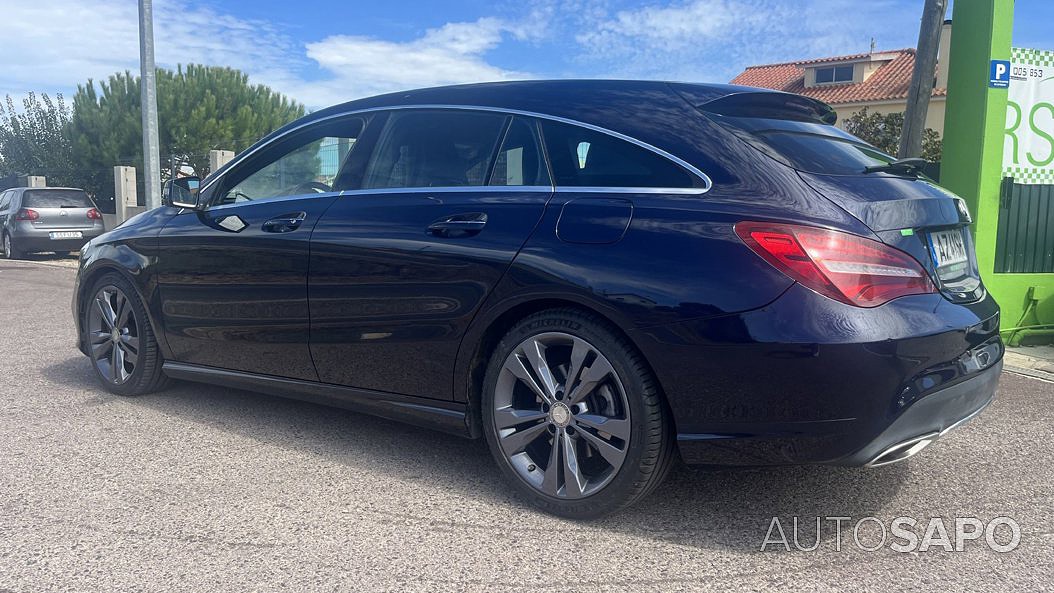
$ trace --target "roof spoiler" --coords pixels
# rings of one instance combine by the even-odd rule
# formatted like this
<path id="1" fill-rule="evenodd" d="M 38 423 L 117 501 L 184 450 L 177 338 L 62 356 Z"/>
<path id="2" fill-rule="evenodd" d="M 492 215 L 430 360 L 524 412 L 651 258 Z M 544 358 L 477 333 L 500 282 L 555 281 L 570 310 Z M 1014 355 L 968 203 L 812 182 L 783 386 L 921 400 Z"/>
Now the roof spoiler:
<path id="1" fill-rule="evenodd" d="M 731 94 L 694 106 L 705 112 L 736 117 L 751 117 L 789 120 L 832 125 L 837 122 L 837 114 L 831 106 L 821 101 L 799 95 L 780 92 L 748 91 Z"/>

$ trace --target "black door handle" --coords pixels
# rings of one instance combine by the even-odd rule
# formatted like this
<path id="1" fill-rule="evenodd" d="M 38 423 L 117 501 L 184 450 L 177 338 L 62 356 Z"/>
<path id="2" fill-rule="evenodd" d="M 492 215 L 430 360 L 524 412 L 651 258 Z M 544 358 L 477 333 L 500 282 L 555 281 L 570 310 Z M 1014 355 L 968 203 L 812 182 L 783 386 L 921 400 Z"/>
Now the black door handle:
<path id="1" fill-rule="evenodd" d="M 263 223 L 262 230 L 266 232 L 279 233 L 284 233 L 296 230 L 306 218 L 306 212 L 296 212 L 282 215 L 271 219 Z"/>
<path id="2" fill-rule="evenodd" d="M 431 223 L 427 228 L 428 233 L 436 236 L 452 238 L 472 236 L 482 231 L 488 221 L 487 213 L 467 213 L 448 216 Z"/>

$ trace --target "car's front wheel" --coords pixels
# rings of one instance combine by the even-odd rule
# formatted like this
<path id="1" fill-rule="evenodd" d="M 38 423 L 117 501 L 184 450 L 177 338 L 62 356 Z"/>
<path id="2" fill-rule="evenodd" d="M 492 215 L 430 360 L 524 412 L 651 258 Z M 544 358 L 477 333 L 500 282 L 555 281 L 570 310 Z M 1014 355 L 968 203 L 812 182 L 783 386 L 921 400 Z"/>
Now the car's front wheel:
<path id="1" fill-rule="evenodd" d="M 485 377 L 482 406 L 487 442 L 504 474 L 522 494 L 543 510 L 569 518 L 590 519 L 621 509 L 646 495 L 665 477 L 674 457 L 673 434 L 657 383 L 638 351 L 603 319 L 574 309 L 555 309 L 537 313 L 520 321 L 506 334 L 493 354 Z"/>
<path id="2" fill-rule="evenodd" d="M 162 370 L 163 359 L 143 304 L 130 284 L 121 276 L 112 273 L 105 275 L 96 282 L 87 294 L 88 301 L 83 304 L 83 336 L 96 376 L 110 392 L 128 396 L 145 394 L 162 389 L 168 381 Z"/>

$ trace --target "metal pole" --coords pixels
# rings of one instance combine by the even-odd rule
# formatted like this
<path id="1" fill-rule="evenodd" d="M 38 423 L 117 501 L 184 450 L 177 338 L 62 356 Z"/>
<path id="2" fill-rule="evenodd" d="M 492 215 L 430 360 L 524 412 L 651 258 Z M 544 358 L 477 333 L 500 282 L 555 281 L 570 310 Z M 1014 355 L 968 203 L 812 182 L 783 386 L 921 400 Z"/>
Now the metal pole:
<path id="1" fill-rule="evenodd" d="M 148 210 L 159 207 L 161 203 L 160 168 L 154 48 L 152 24 L 152 0 L 139 0 L 140 53 L 141 61 L 141 102 L 143 137 L 145 206 Z"/>
<path id="2" fill-rule="evenodd" d="M 940 36 L 947 8 L 947 0 L 926 0 L 920 30 L 914 68 L 908 94 L 904 123 L 898 153 L 898 158 L 917 157 L 922 154 L 922 139 L 929 102 L 933 90 Z"/>

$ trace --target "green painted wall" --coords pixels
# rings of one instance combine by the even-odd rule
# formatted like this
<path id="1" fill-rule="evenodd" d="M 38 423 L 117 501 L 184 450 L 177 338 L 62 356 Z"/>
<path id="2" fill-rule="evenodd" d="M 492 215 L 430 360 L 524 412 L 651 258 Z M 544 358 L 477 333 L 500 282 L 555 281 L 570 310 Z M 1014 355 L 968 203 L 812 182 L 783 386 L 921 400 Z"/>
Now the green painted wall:
<path id="1" fill-rule="evenodd" d="M 1004 330 L 1022 324 L 1054 323 L 1054 274 L 997 274 L 993 272 L 1002 172 L 1002 162 L 1008 90 L 988 87 L 990 60 L 1010 60 L 1014 11 L 1014 0 L 961 0 L 954 3 L 952 38 L 941 178 L 942 185 L 966 199 L 975 222 L 973 230 L 979 264 L 985 284 L 1002 307 L 1002 326 Z M 1028 310 L 1031 298 L 1037 299 L 1038 307 Z"/>

